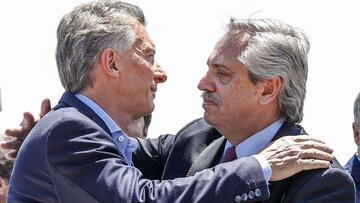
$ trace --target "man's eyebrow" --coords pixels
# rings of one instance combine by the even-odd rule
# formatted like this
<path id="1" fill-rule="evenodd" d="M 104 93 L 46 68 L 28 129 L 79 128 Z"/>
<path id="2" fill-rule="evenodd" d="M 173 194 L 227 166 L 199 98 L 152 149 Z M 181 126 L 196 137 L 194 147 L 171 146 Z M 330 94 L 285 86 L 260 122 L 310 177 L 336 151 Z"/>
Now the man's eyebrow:
<path id="1" fill-rule="evenodd" d="M 210 67 L 211 66 L 218 68 L 225 69 L 231 69 L 229 67 L 223 64 L 216 63 L 210 64 L 208 60 L 207 65 L 208 66 Z"/>
<path id="2" fill-rule="evenodd" d="M 156 50 L 155 46 L 152 42 L 146 41 L 142 38 L 136 38 L 135 43 L 134 41 L 134 45 L 141 49 L 142 50 L 150 49 L 151 50 Z"/>
<path id="3" fill-rule="evenodd" d="M 155 47 L 153 45 L 149 43 L 142 43 L 144 44 L 140 45 L 140 50 L 147 52 L 155 53 L 156 51 Z"/>

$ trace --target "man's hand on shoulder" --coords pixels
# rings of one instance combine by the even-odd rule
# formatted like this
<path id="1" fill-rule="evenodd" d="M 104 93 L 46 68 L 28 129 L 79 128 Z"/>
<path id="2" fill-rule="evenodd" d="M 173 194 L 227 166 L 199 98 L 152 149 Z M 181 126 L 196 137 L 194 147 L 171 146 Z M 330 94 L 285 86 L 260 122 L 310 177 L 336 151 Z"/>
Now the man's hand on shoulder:
<path id="1" fill-rule="evenodd" d="M 332 156 L 333 149 L 326 145 L 322 140 L 312 137 L 308 135 L 301 135 L 297 136 L 286 136 L 279 139 L 273 142 L 265 149 L 258 154 L 261 156 L 267 161 L 271 168 L 272 172 L 271 181 L 276 181 L 284 179 L 294 175 L 299 172 L 304 170 L 308 170 L 320 168 L 328 168 L 333 160 L 333 154 Z"/>

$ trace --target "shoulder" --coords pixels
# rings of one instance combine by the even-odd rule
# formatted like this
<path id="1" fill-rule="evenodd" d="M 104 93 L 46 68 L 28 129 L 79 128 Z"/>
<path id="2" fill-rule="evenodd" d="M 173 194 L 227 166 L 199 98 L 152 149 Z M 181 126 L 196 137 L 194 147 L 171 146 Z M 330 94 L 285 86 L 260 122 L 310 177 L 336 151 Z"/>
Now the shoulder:
<path id="1" fill-rule="evenodd" d="M 345 186 L 345 185 L 349 186 L 354 184 L 352 179 L 347 172 L 343 170 L 343 169 L 339 167 L 331 167 L 327 169 L 312 170 L 309 174 L 308 176 L 310 181 L 318 181 L 319 183 L 333 185 L 333 187 L 339 186 L 338 187 L 338 189 L 341 189 L 341 186 Z"/>
<path id="2" fill-rule="evenodd" d="M 354 202 L 354 198 L 355 192 L 354 183 L 350 175 L 345 171 L 343 169 L 335 158 L 329 169 L 323 169 L 309 170 L 303 171 L 287 179 L 288 186 L 285 193 L 283 202 L 321 202 L 331 202 L 337 200 L 334 202 Z M 297 124 L 291 123 L 285 123 L 278 133 L 282 136 L 287 135 L 293 135 L 306 134 L 306 133 L 303 127 Z"/>
<path id="3" fill-rule="evenodd" d="M 343 182 L 347 182 L 351 183 L 353 182 L 351 177 L 349 176 L 336 159 L 334 159 L 334 160 L 330 167 L 326 169 L 321 169 L 309 170 L 303 171 L 298 174 L 294 176 L 294 180 L 301 182 L 302 181 L 316 181 L 320 183 L 325 183 L 334 179 L 336 181 L 339 183 L 343 181 Z"/>
<path id="4" fill-rule="evenodd" d="M 42 140 L 42 145 L 50 161 L 55 153 L 68 153 L 69 156 L 77 150 L 90 151 L 103 145 L 109 147 L 112 151 L 116 151 L 116 146 L 110 134 L 109 134 L 90 118 L 86 116 L 73 107 L 67 107 L 51 111 L 41 119 L 35 129 L 30 133 L 34 136 L 28 141 L 34 143 L 38 139 Z"/>
<path id="5" fill-rule="evenodd" d="M 37 123 L 30 132 L 24 142 L 24 146 L 30 143 L 37 145 L 42 144 L 47 141 L 48 137 L 54 134 L 64 132 L 68 132 L 76 129 L 80 129 L 80 126 L 87 126 L 92 125 L 91 119 L 88 118 L 82 114 L 72 107 L 66 107 L 68 108 L 63 108 L 55 110 L 52 110 L 43 117 Z"/>
<path id="6" fill-rule="evenodd" d="M 65 132 L 78 131 L 83 130 L 89 128 L 93 128 L 101 131 L 101 127 L 97 124 L 90 118 L 86 116 L 73 107 L 64 107 L 66 108 L 62 108 L 54 110 L 53 110 L 47 114 L 41 119 L 36 127 L 43 130 L 48 128 L 49 132 L 46 133 L 50 135 L 51 135 L 55 133 L 56 132 Z"/>
<path id="7" fill-rule="evenodd" d="M 215 128 L 207 123 L 206 122 L 203 118 L 199 118 L 190 122 L 186 125 L 179 131 L 176 133 L 177 139 L 186 139 L 199 138 L 203 139 L 212 138 L 217 138 L 221 136 L 222 136 Z"/>
<path id="8" fill-rule="evenodd" d="M 355 188 L 354 183 L 350 175 L 344 171 L 341 166 L 333 166 L 327 169 L 318 169 L 314 170 L 304 171 L 292 177 L 291 186 L 285 196 L 291 200 L 288 202 L 300 202 L 304 201 L 325 202 L 336 200 L 336 202 L 353 202 L 355 197 Z"/>

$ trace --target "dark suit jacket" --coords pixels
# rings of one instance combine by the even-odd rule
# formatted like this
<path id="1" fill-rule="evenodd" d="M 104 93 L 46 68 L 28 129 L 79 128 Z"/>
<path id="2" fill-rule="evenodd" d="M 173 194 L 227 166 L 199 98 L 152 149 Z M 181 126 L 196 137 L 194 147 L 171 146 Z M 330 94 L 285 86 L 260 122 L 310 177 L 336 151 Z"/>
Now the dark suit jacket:
<path id="1" fill-rule="evenodd" d="M 203 119 L 199 119 L 192 122 L 183 128 L 176 136 L 164 135 L 158 139 L 150 140 L 140 140 L 141 147 L 133 158 L 134 164 L 143 172 L 146 177 L 154 179 L 171 179 L 181 177 L 191 176 L 204 169 L 213 167 L 218 164 L 222 156 L 225 144 L 225 138 L 214 128 L 206 123 Z M 280 181 L 269 183 L 270 193 L 270 198 L 263 202 L 270 202 L 277 203 L 282 202 L 286 203 L 307 202 L 319 203 L 338 202 L 354 202 L 355 194 L 354 185 L 350 177 L 344 172 L 339 164 L 335 161 L 330 169 L 318 170 L 304 171 L 290 178 Z M 306 132 L 298 125 L 285 123 L 273 139 L 277 139 L 285 135 L 294 135 L 303 134 Z M 148 160 L 145 165 L 141 160 Z"/>
<path id="2" fill-rule="evenodd" d="M 11 179 L 8 197 L 8 202 L 47 202 L 90 203 L 101 202 L 105 203 L 140 202 L 228 202 L 237 194 L 240 188 L 262 188 L 262 195 L 259 199 L 269 197 L 268 189 L 261 170 L 257 170 L 259 166 L 254 159 L 248 158 L 233 163 L 223 164 L 215 168 L 201 172 L 194 176 L 170 181 L 153 181 L 145 179 L 139 170 L 132 166 L 128 166 L 123 156 L 119 151 L 116 144 L 113 140 L 109 131 L 104 122 L 88 107 L 70 93 L 64 93 L 57 106 L 37 123 L 29 134 L 20 149 Z M 248 166 L 247 172 L 242 172 L 243 164 L 250 162 L 253 166 Z"/>
<path id="3" fill-rule="evenodd" d="M 352 177 L 355 183 L 356 187 L 356 202 L 359 203 L 360 203 L 360 162 L 356 156 L 355 154 L 344 166 L 344 168 Z"/>

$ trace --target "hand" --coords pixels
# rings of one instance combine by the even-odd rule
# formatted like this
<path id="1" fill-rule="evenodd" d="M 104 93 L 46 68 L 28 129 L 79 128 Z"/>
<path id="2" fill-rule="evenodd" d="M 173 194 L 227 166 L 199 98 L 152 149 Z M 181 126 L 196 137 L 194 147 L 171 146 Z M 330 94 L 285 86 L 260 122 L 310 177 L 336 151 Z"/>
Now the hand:
<path id="1" fill-rule="evenodd" d="M 29 113 L 30 112 L 25 112 L 23 115 L 23 119 L 19 127 L 15 128 L 6 129 L 5 131 L 5 135 L 15 138 L 16 139 L 10 139 L 9 141 L 5 141 L 0 145 L 3 150 L 7 151 L 6 154 L 6 158 L 11 159 L 15 159 L 20 148 L 20 147 L 30 131 L 36 123 L 39 120 L 34 118 L 33 114 Z M 45 98 L 42 102 L 39 116 L 40 118 L 50 111 L 51 107 L 50 100 Z"/>
<path id="2" fill-rule="evenodd" d="M 272 175 L 269 181 L 276 181 L 281 180 L 294 175 L 299 172 L 306 170 L 321 168 L 328 168 L 330 165 L 330 161 L 333 161 L 332 149 L 326 145 L 322 140 L 312 137 L 308 135 L 302 135 L 298 136 L 286 136 L 279 139 L 272 143 L 265 149 L 258 154 L 265 158 L 269 164 L 272 170 Z"/>

